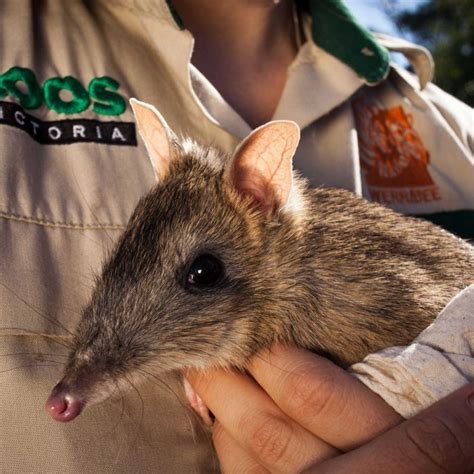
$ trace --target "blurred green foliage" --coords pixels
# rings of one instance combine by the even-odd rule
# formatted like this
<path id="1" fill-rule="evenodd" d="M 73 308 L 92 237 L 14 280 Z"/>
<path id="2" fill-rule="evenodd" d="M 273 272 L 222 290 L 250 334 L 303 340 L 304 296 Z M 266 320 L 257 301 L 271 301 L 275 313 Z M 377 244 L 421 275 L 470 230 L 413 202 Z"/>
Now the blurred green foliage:
<path id="1" fill-rule="evenodd" d="M 402 32 L 406 32 L 413 36 L 417 42 L 425 46 L 432 52 L 436 65 L 434 82 L 445 90 L 471 106 L 474 106 L 474 0 L 426 0 L 411 10 L 395 9 L 395 22 Z"/>

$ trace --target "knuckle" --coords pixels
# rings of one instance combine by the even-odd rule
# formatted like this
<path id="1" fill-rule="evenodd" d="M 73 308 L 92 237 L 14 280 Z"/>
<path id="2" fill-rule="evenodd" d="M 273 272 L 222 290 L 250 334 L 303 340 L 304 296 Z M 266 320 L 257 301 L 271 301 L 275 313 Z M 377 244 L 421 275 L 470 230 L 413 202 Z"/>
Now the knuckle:
<path id="1" fill-rule="evenodd" d="M 224 474 L 235 474 L 243 472 L 247 474 L 264 474 L 268 472 L 265 468 L 249 457 L 247 458 L 245 453 L 240 453 L 237 457 L 234 450 L 237 444 L 221 424 L 217 420 L 213 427 L 212 437 L 214 445 L 219 461 L 220 472 Z M 234 452 L 232 456 L 232 451 Z"/>
<path id="2" fill-rule="evenodd" d="M 260 461 L 268 465 L 274 465 L 283 462 L 287 456 L 291 438 L 293 434 L 291 426 L 279 417 L 267 414 L 265 415 L 260 415 L 252 421 L 248 440 L 251 449 Z"/>
<path id="3" fill-rule="evenodd" d="M 241 474 L 245 471 L 245 474 L 265 474 L 269 472 L 264 468 L 262 466 L 255 463 L 254 465 L 246 465 L 243 469 L 243 467 L 239 465 L 225 466 L 220 466 L 223 474 Z"/>
<path id="4" fill-rule="evenodd" d="M 469 453 L 465 449 L 465 442 L 462 435 L 466 430 L 463 426 L 462 420 L 446 419 L 432 415 L 424 418 L 414 419 L 406 426 L 406 435 L 410 443 L 408 451 L 406 453 L 414 463 L 424 469 L 430 469 L 430 472 L 438 472 L 442 473 L 447 472 L 462 472 L 468 462 Z"/>
<path id="5" fill-rule="evenodd" d="M 330 410 L 332 405 L 333 397 L 337 390 L 337 386 L 336 380 L 333 374 L 324 373 L 317 376 L 313 373 L 309 371 L 298 371 L 287 376 L 283 389 L 284 403 L 286 408 L 292 415 L 298 419 L 305 418 L 314 419 L 322 416 Z"/>

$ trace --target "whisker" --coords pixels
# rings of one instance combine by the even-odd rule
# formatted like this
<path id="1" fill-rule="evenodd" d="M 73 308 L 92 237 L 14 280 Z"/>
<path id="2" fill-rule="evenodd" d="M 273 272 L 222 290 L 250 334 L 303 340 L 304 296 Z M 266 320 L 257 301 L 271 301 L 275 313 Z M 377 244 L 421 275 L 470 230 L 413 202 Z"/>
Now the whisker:
<path id="1" fill-rule="evenodd" d="M 0 352 L 0 357 L 11 356 L 22 356 L 26 355 L 37 356 L 43 356 L 62 357 L 67 358 L 68 356 L 64 354 L 53 354 L 49 353 L 33 352 L 17 352 L 15 353 L 11 353 L 1 354 Z M 64 363 L 64 362 L 65 361 L 61 362 Z"/>
<path id="2" fill-rule="evenodd" d="M 141 410 L 140 421 L 138 427 L 139 429 L 141 426 L 143 421 L 144 411 L 144 402 L 140 392 L 134 384 L 125 376 L 125 377 L 132 387 L 137 394 L 141 402 Z"/>
<path id="3" fill-rule="evenodd" d="M 16 370 L 24 368 L 35 367 L 56 367 L 62 363 L 51 361 L 46 361 L 48 362 L 52 362 L 54 363 L 46 364 L 30 364 L 18 366 L 1 371 L 0 370 L 0 375 L 3 374 Z"/>
<path id="4" fill-rule="evenodd" d="M 135 431 L 135 437 L 130 446 L 131 447 L 135 445 L 136 445 L 139 436 L 139 432 L 143 422 L 144 412 L 144 402 L 140 392 L 139 391 L 135 385 L 131 382 L 129 378 L 124 375 L 124 378 L 137 394 L 141 402 L 141 410 L 140 421 L 137 425 L 136 424 L 137 428 Z M 144 437 L 142 437 L 142 441 L 146 443 L 150 448 L 154 447 L 151 442 Z M 132 418 L 130 415 L 130 419 L 132 420 Z"/>
<path id="5" fill-rule="evenodd" d="M 65 343 L 69 340 L 74 336 L 43 333 L 25 330 L 24 328 L 12 327 L 0 327 L 0 330 L 5 331 L 17 331 L 10 333 L 0 333 L 0 337 L 32 337 L 45 338 L 65 348 L 69 351 L 71 347 Z M 66 342 L 59 342 L 64 341 Z"/>
<path id="6" fill-rule="evenodd" d="M 190 418 L 190 414 L 198 421 L 197 426 L 202 428 L 202 421 L 198 414 L 194 412 L 190 406 L 182 401 L 182 397 L 177 394 L 170 385 L 155 375 L 143 369 L 138 368 L 137 370 L 143 374 L 148 381 L 150 377 L 152 378 L 151 382 L 159 386 L 164 388 L 175 397 L 181 407 L 182 407 L 190 428 L 194 442 L 196 442 L 196 435 L 195 426 Z"/>
<path id="7" fill-rule="evenodd" d="M 116 381 L 115 383 L 116 387 L 118 390 L 120 394 L 121 406 L 121 411 L 120 416 L 118 421 L 114 426 L 112 430 L 111 429 L 109 433 L 113 433 L 115 431 L 122 421 L 124 414 L 125 408 L 124 397 L 119 385 Z M 117 464 L 119 460 L 120 454 L 120 449 L 118 449 L 114 464 Z"/>
<path id="8" fill-rule="evenodd" d="M 103 242 L 94 239 L 88 235 L 87 236 L 87 232 L 83 230 L 80 230 L 80 233 L 86 238 L 91 241 L 95 244 L 103 251 L 104 251 Z M 99 222 L 99 227 L 101 226 Z M 101 229 L 104 230 L 106 229 Z"/>
<path id="9" fill-rule="evenodd" d="M 115 426 L 113 428 L 110 432 L 116 431 L 115 430 L 122 420 L 123 418 L 125 407 L 124 401 L 124 397 L 119 385 L 117 382 L 115 382 L 116 388 L 120 394 L 121 406 L 121 411 L 119 419 Z"/>
<path id="10" fill-rule="evenodd" d="M 182 408 L 185 415 L 191 431 L 193 442 L 197 443 L 197 434 L 196 429 L 200 429 L 204 435 L 207 445 L 211 452 L 214 450 L 211 437 L 209 437 L 207 427 L 203 423 L 201 418 L 187 403 L 183 402 L 181 397 L 164 381 L 155 375 L 143 369 L 138 368 L 137 370 L 141 372 L 145 376 L 148 381 L 150 376 L 152 378 L 151 382 L 166 389 L 175 397 Z M 190 417 L 190 414 L 197 422 L 195 425 Z"/>
<path id="11" fill-rule="evenodd" d="M 75 269 L 69 269 L 70 273 L 73 274 L 77 275 L 81 278 L 87 281 L 87 284 L 82 281 L 78 280 L 77 281 L 86 288 L 90 290 L 92 286 L 96 284 L 96 280 L 94 276 L 95 275 L 87 275 L 83 273 L 73 270 Z"/>
<path id="12" fill-rule="evenodd" d="M 73 333 L 57 320 L 49 318 L 31 304 L 26 301 L 26 300 L 22 298 L 14 291 L 6 285 L 0 281 L 0 285 L 17 297 L 18 299 L 35 313 L 40 316 L 47 321 L 59 327 L 71 335 L 73 335 Z"/>
<path id="13" fill-rule="evenodd" d="M 114 241 L 110 235 L 108 233 L 105 227 L 103 226 L 95 213 L 87 200 L 77 179 L 76 172 L 75 174 L 74 166 L 72 166 L 72 173 L 78 190 L 92 215 L 101 229 L 105 232 L 105 234 L 113 245 Z M 102 249 L 103 251 L 103 245 L 102 247 L 101 245 Z"/>
<path id="14" fill-rule="evenodd" d="M 173 390 L 171 386 L 161 379 L 155 375 L 149 372 L 144 369 L 137 368 L 136 370 L 142 373 L 147 377 L 150 377 L 154 379 L 156 384 L 163 387 L 164 388 L 175 397 L 179 404 L 184 408 L 188 408 L 188 406 L 184 403 L 183 402 L 181 397 Z"/>

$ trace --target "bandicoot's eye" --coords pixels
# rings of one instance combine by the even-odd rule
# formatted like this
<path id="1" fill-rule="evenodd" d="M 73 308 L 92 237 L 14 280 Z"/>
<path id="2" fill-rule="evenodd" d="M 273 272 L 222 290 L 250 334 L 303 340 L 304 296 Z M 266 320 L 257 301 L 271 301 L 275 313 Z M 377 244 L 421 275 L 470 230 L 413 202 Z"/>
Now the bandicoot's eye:
<path id="1" fill-rule="evenodd" d="M 220 281 L 224 274 L 224 270 L 222 262 L 215 257 L 209 254 L 204 254 L 197 257 L 192 263 L 187 275 L 186 283 L 188 287 L 202 288 L 207 287 L 211 287 Z"/>

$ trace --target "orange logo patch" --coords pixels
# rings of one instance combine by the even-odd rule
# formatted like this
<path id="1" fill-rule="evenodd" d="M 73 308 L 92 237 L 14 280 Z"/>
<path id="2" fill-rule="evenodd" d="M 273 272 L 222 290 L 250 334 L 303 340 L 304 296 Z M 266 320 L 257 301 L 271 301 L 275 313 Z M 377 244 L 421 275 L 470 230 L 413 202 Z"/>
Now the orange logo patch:
<path id="1" fill-rule="evenodd" d="M 401 106 L 385 109 L 378 108 L 372 103 L 362 98 L 353 101 L 353 107 L 358 137 L 361 167 L 364 171 L 369 193 L 372 200 L 385 204 L 400 203 L 419 203 L 441 200 L 439 190 L 429 174 L 428 167 L 430 160 L 429 152 L 424 146 L 420 137 L 413 127 L 413 116 L 405 112 Z"/>

